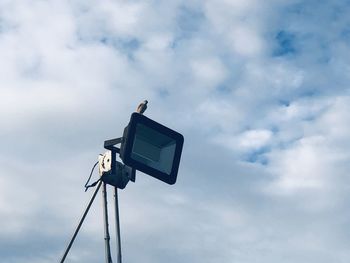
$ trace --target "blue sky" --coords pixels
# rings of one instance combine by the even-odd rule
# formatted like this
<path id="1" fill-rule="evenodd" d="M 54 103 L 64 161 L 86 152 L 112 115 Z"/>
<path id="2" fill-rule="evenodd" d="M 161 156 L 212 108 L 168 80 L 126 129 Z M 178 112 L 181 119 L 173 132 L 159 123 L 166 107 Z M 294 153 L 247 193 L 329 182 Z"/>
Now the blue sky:
<path id="1" fill-rule="evenodd" d="M 349 74 L 350 70 L 350 1 L 255 0 L 167 1 L 93 1 L 13 1 L 0 0 L 0 143 L 0 162 L 2 169 L 0 180 L 0 256 L 2 262 L 21 263 L 42 263 L 58 261 L 93 191 L 85 193 L 83 186 L 92 166 L 103 149 L 103 140 L 119 137 L 140 100 L 148 99 L 147 116 L 182 133 L 186 139 L 177 184 L 169 186 L 139 172 L 135 184 L 130 183 L 120 194 L 120 205 L 123 257 L 126 262 L 193 262 L 285 263 L 334 262 L 350 262 L 348 225 L 350 217 L 347 207 L 349 198 L 350 118 Z M 66 262 L 102 262 L 104 255 L 103 225 L 100 196 L 92 208 Z"/>

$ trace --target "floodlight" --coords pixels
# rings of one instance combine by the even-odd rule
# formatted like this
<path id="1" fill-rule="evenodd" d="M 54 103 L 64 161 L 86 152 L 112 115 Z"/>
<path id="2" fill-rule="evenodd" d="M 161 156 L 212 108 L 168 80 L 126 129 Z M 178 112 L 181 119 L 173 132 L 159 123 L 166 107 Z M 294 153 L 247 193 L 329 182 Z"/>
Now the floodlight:
<path id="1" fill-rule="evenodd" d="M 120 150 L 120 157 L 126 165 L 136 169 L 169 184 L 174 184 L 176 181 L 184 139 L 183 136 L 179 133 L 152 120 L 139 113 L 135 112 L 131 116 L 128 126 L 125 128 Z"/>
<path id="2" fill-rule="evenodd" d="M 85 185 L 86 189 L 97 185 L 96 189 L 62 257 L 60 263 L 64 263 L 65 259 L 97 194 L 101 185 L 102 185 L 104 227 L 105 253 L 105 258 L 107 263 L 112 263 L 110 247 L 110 241 L 107 202 L 107 184 L 114 186 L 115 192 L 114 196 L 115 202 L 115 213 L 117 245 L 117 262 L 122 263 L 118 200 L 117 188 L 124 189 L 129 181 L 135 182 L 135 172 L 138 170 L 169 184 L 173 184 L 176 182 L 179 165 L 184 141 L 184 137 L 179 133 L 152 120 L 142 115 L 147 108 L 148 101 L 144 100 L 137 108 L 137 111 L 131 115 L 130 122 L 124 130 L 124 136 L 104 141 L 104 148 L 108 150 L 106 153 L 99 155 L 98 162 L 94 165 L 89 177 L 88 181 Z M 87 185 L 97 164 L 99 164 L 100 179 L 89 185 Z M 117 161 L 116 158 L 118 152 L 123 163 Z M 120 143 L 120 148 L 116 147 Z"/>

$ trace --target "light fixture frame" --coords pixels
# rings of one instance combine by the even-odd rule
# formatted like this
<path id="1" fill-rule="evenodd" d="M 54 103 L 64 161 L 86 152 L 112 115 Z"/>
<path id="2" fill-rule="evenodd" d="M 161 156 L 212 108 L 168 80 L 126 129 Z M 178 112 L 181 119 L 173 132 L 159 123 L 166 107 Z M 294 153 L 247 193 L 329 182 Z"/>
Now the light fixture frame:
<path id="1" fill-rule="evenodd" d="M 179 133 L 153 120 L 148 118 L 140 113 L 134 112 L 131 116 L 130 121 L 128 125 L 124 130 L 123 138 L 121 143 L 120 154 L 120 158 L 123 160 L 124 164 L 142 172 L 158 179 L 170 185 L 175 184 L 179 167 L 184 140 L 184 137 Z M 133 146 L 135 138 L 136 130 L 138 124 L 141 124 L 167 136 L 176 141 L 175 151 L 170 174 L 165 173 L 136 160 L 131 157 L 132 151 Z"/>

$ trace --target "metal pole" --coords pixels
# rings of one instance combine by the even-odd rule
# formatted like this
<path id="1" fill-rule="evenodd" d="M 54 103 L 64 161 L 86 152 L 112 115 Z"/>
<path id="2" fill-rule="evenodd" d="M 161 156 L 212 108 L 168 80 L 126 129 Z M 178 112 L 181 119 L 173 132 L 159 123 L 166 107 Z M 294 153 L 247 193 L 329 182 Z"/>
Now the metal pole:
<path id="1" fill-rule="evenodd" d="M 86 208 L 78 225 L 67 247 L 64 253 L 60 262 L 61 263 L 63 263 L 64 262 L 67 255 L 78 233 L 85 218 L 95 198 L 100 187 L 102 182 L 100 181 L 96 188 L 96 189 L 91 199 Z"/>
<path id="2" fill-rule="evenodd" d="M 118 199 L 118 191 L 116 186 L 115 189 L 115 214 L 116 226 L 116 230 L 117 248 L 117 263 L 122 263 L 121 249 L 121 245 L 120 228 L 119 216 Z"/>
<path id="3" fill-rule="evenodd" d="M 107 199 L 107 194 L 106 183 L 103 182 L 103 189 L 102 193 L 103 197 L 103 205 L 104 223 L 104 232 L 105 238 L 104 236 L 105 242 L 105 255 L 106 263 L 112 263 L 112 261 L 110 249 L 110 238 L 108 226 L 108 218 Z"/>

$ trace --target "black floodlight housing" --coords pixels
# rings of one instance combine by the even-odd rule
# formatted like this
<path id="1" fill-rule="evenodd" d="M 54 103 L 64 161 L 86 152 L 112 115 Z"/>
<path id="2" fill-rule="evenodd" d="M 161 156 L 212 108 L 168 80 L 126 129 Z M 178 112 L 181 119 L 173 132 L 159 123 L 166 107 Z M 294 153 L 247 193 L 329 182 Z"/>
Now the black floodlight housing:
<path id="1" fill-rule="evenodd" d="M 131 115 L 130 121 L 124 132 L 120 150 L 120 157 L 123 161 L 125 165 L 129 166 L 169 184 L 173 184 L 176 182 L 179 165 L 183 146 L 184 138 L 181 134 L 150 119 L 139 113 L 136 112 Z"/>

